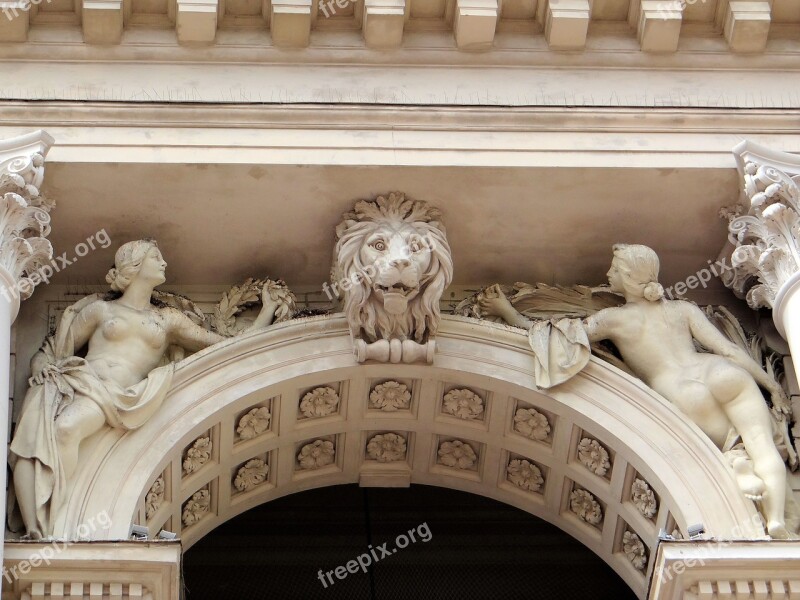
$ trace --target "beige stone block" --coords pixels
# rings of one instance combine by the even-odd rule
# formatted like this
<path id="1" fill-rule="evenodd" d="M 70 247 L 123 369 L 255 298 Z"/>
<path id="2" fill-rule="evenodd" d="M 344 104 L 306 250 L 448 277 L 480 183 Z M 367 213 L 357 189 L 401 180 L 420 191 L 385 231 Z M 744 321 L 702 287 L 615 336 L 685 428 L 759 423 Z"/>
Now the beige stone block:
<path id="1" fill-rule="evenodd" d="M 216 0 L 177 0 L 177 16 L 176 29 L 179 42 L 184 43 L 212 43 L 216 35 L 218 6 Z"/>
<path id="2" fill-rule="evenodd" d="M 123 0 L 83 0 L 82 15 L 82 24 L 84 41 L 89 44 L 118 44 L 121 39 L 123 28 Z"/>
<path id="3" fill-rule="evenodd" d="M 563 50 L 574 50 L 584 48 L 591 14 L 591 6 L 588 0 L 544 0 L 541 15 L 547 42 L 552 49 Z"/>
<path id="4" fill-rule="evenodd" d="M 15 1 L 0 2 L 0 42 L 22 42 L 26 41 L 29 27 L 30 12 L 30 3 L 25 0 L 13 0 Z"/>
<path id="5" fill-rule="evenodd" d="M 270 21 L 273 43 L 280 47 L 308 47 L 310 36 L 312 10 L 312 0 L 273 0 L 272 4 Z"/>
<path id="6" fill-rule="evenodd" d="M 454 32 L 458 48 L 464 50 L 485 50 L 491 48 L 494 39 L 499 13 L 497 0 L 458 0 L 454 18 Z"/>
<path id="7" fill-rule="evenodd" d="M 364 38 L 367 46 L 373 48 L 395 48 L 401 46 L 405 21 L 405 13 L 406 5 L 405 0 L 366 0 L 362 26 Z"/>
<path id="8" fill-rule="evenodd" d="M 771 23 L 771 6 L 767 0 L 743 1 L 733 0 L 728 3 L 723 22 L 723 29 L 725 37 L 733 51 L 743 53 L 752 53 L 763 52 L 766 46 L 768 36 Z"/>
<path id="9" fill-rule="evenodd" d="M 682 12 L 675 6 L 666 6 L 662 0 L 633 0 L 639 4 L 638 17 L 636 25 L 637 33 L 641 48 L 644 52 L 664 53 L 675 52 L 678 47 L 682 22 Z"/>

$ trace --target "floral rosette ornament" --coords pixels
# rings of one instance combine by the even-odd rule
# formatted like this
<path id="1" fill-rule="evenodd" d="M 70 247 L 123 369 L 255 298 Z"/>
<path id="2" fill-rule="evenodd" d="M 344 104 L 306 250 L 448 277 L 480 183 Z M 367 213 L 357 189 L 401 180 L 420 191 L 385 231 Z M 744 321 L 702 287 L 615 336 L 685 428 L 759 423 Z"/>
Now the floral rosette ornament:
<path id="1" fill-rule="evenodd" d="M 336 411 L 339 403 L 339 395 L 333 388 L 326 386 L 316 388 L 305 394 L 300 404 L 300 410 L 306 418 L 314 418 L 328 416 Z"/>
<path id="2" fill-rule="evenodd" d="M 570 510 L 582 520 L 588 523 L 595 525 L 600 523 L 602 519 L 602 509 L 592 494 L 585 490 L 574 490 L 570 496 Z"/>
<path id="3" fill-rule="evenodd" d="M 459 440 L 454 440 L 441 443 L 438 450 L 439 463 L 446 466 L 464 470 L 473 468 L 477 460 L 477 456 L 471 445 Z"/>
<path id="4" fill-rule="evenodd" d="M 645 518 L 651 518 L 655 516 L 657 512 L 657 501 L 654 492 L 644 480 L 636 478 L 633 483 L 631 489 L 631 501 Z"/>
<path id="5" fill-rule="evenodd" d="M 518 487 L 522 489 L 534 492 L 539 491 L 544 481 L 539 467 L 524 459 L 512 459 L 507 466 L 507 476 L 509 481 Z"/>
<path id="6" fill-rule="evenodd" d="M 630 562 L 638 570 L 644 570 L 647 560 L 646 550 L 644 544 L 637 534 L 630 531 L 625 531 L 623 538 L 623 551 Z"/>
<path id="7" fill-rule="evenodd" d="M 200 521 L 204 515 L 208 513 L 210 509 L 210 493 L 206 488 L 195 493 L 184 505 L 182 513 L 182 521 L 184 526 L 188 527 Z"/>
<path id="8" fill-rule="evenodd" d="M 236 316 L 250 308 L 262 304 L 262 291 L 266 290 L 269 294 L 271 300 L 278 302 L 273 324 L 290 319 L 296 310 L 296 298 L 284 281 L 268 279 L 264 280 L 249 278 L 243 284 L 233 287 L 223 295 L 222 299 L 214 309 L 211 321 L 211 327 L 221 335 L 230 337 L 239 334 L 243 328 L 236 325 Z"/>
<path id="9" fill-rule="evenodd" d="M 165 495 L 165 482 L 163 476 L 159 476 L 155 481 L 148 492 L 145 499 L 145 514 L 147 519 L 150 519 L 158 510 L 162 505 Z"/>
<path id="10" fill-rule="evenodd" d="M 183 463 L 183 467 L 184 475 L 188 475 L 198 470 L 209 461 L 213 445 L 209 437 L 202 437 L 197 439 L 187 451 Z"/>
<path id="11" fill-rule="evenodd" d="M 234 486 L 238 491 L 243 492 L 250 490 L 266 481 L 269 471 L 269 467 L 263 459 L 256 458 L 250 460 L 238 470 L 236 477 L 234 481 Z"/>
<path id="12" fill-rule="evenodd" d="M 583 438 L 578 447 L 578 457 L 580 462 L 588 469 L 599 476 L 605 476 L 611 466 L 608 453 L 606 449 L 602 447 L 598 441 L 588 438 Z"/>
<path id="13" fill-rule="evenodd" d="M 443 399 L 443 412 L 462 419 L 469 420 L 475 420 L 480 418 L 484 411 L 483 400 L 476 394 L 468 389 L 454 389 L 447 392 Z"/>
<path id="14" fill-rule="evenodd" d="M 370 392 L 369 403 L 370 408 L 379 409 L 387 412 L 391 412 L 410 408 L 411 394 L 406 385 L 395 381 L 388 381 L 378 385 Z"/>
<path id="15" fill-rule="evenodd" d="M 400 435 L 393 433 L 387 433 L 385 434 L 379 434 L 370 439 L 367 446 L 367 455 L 369 459 L 384 463 L 387 462 L 395 462 L 404 459 L 406 455 L 407 447 L 405 439 Z"/>
<path id="16" fill-rule="evenodd" d="M 271 413 L 267 407 L 258 407 L 252 409 L 240 418 L 236 431 L 241 440 L 248 440 L 256 437 L 269 429 L 271 418 Z"/>
<path id="17" fill-rule="evenodd" d="M 333 442 L 319 439 L 303 446 L 297 457 L 300 468 L 304 470 L 314 470 L 332 464 L 335 456 L 335 448 Z"/>
<path id="18" fill-rule="evenodd" d="M 546 416 L 531 408 L 526 409 L 522 408 L 516 410 L 514 418 L 514 429 L 526 437 L 534 440 L 541 441 L 546 440 L 550 433 L 551 427 Z"/>

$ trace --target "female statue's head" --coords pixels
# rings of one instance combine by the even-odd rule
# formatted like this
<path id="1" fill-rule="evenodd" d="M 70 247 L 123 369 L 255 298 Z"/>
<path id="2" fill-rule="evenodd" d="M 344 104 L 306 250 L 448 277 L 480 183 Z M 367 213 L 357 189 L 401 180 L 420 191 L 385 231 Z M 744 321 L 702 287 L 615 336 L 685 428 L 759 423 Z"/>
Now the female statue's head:
<path id="1" fill-rule="evenodd" d="M 664 289 L 658 282 L 658 277 L 660 264 L 657 254 L 649 247 L 642 245 L 616 244 L 613 247 L 614 257 L 611 268 L 608 273 L 609 281 L 613 290 L 644 298 L 650 301 L 656 301 L 664 297 Z"/>
<path id="2" fill-rule="evenodd" d="M 166 265 L 155 240 L 147 238 L 133 241 L 123 244 L 117 251 L 115 255 L 115 267 L 109 270 L 106 279 L 114 292 L 124 292 L 130 284 L 141 272 L 148 275 L 154 286 L 164 282 L 164 269 Z"/>

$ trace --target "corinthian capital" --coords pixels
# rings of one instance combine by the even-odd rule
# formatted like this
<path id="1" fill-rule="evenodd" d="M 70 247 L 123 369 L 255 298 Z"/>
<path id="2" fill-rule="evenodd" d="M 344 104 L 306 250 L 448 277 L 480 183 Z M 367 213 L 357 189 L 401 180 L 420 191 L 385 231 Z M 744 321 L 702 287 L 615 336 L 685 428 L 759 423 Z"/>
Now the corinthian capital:
<path id="1" fill-rule="evenodd" d="M 50 231 L 50 210 L 55 204 L 41 195 L 40 190 L 44 175 L 44 158 L 53 142 L 52 138 L 42 130 L 33 133 L 0 141 L 0 277 L 3 296 L 15 304 L 30 296 L 35 286 L 41 279 L 35 275 L 39 268 L 52 259 L 52 246 L 46 238 Z"/>
<path id="2" fill-rule="evenodd" d="M 773 308 L 779 291 L 786 282 L 800 271 L 800 167 L 800 155 L 771 150 L 748 141 L 738 144 L 734 151 L 743 185 L 740 205 L 725 212 L 729 220 L 729 239 L 733 246 L 730 263 L 732 268 L 723 274 L 722 281 L 740 297 L 744 297 L 752 308 Z"/>

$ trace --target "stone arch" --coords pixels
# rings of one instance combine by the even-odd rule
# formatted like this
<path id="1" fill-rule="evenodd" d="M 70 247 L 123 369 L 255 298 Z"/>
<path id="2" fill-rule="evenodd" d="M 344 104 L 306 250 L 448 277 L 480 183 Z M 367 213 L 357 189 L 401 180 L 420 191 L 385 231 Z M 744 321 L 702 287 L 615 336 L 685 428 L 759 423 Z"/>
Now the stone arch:
<path id="1" fill-rule="evenodd" d="M 703 524 L 707 533 L 722 538 L 761 536 L 754 505 L 743 498 L 722 455 L 699 429 L 642 383 L 596 358 L 571 381 L 547 392 L 535 389 L 532 357 L 524 331 L 460 317 L 444 317 L 437 339 L 437 353 L 433 365 L 357 364 L 345 320 L 339 315 L 288 322 L 231 340 L 193 355 L 178 366 L 172 388 L 161 410 L 142 429 L 124 434 L 110 429 L 88 441 L 72 495 L 57 524 L 56 536 L 72 538 L 82 524 L 105 512 L 111 517 L 108 529 L 91 528 L 93 539 L 126 539 L 132 523 L 146 525 L 154 536 L 161 528 L 179 533 L 186 548 L 228 519 L 268 500 L 306 489 L 343 483 L 390 486 L 417 483 L 450 487 L 498 499 L 555 524 L 597 553 L 641 596 L 645 594 L 659 529 L 686 531 L 689 525 Z M 369 408 L 368 397 L 377 384 L 388 380 L 404 384 L 411 393 L 410 408 L 392 411 Z M 405 459 L 394 462 L 367 460 L 365 448 L 374 435 L 390 432 L 402 436 L 406 444 Z M 481 398 L 485 410 L 475 420 L 446 414 L 442 399 L 450 389 L 467 389 Z M 307 419 L 298 406 L 305 394 L 320 387 L 331 387 L 340 399 L 333 414 Z M 304 446 L 317 440 L 333 442 L 334 463 L 312 470 L 301 469 L 297 457 Z M 546 418 L 551 430 L 543 440 L 531 439 L 514 428 L 514 415 L 518 409 L 534 409 Z M 508 467 L 511 460 L 526 460 L 539 468 L 545 483 L 537 491 L 522 489 L 509 479 Z M 444 442 L 465 441 L 476 454 L 474 465 L 464 470 L 441 464 L 438 451 Z M 596 441 L 608 454 L 610 466 L 602 475 L 588 469 L 578 457 L 578 445 L 583 438 Z M 270 467 L 265 482 L 241 493 L 233 484 L 239 469 L 257 457 Z M 260 406 L 270 413 L 269 428 L 252 439 L 241 439 L 236 427 L 243 415 Z M 584 522 L 570 508 L 570 495 L 577 490 L 588 491 L 602 509 L 600 523 Z M 658 510 L 650 518 L 630 502 L 633 479 L 645 480 L 656 496 Z M 187 449 L 204 436 L 213 442 L 209 459 L 190 474 L 183 467 Z M 637 570 L 622 549 L 625 531 L 635 533 L 646 546 L 646 565 Z M 159 476 L 164 479 L 164 498 L 154 511 L 146 509 L 146 496 Z M 198 522 L 185 524 L 186 503 L 194 497 L 208 511 L 197 510 Z"/>

